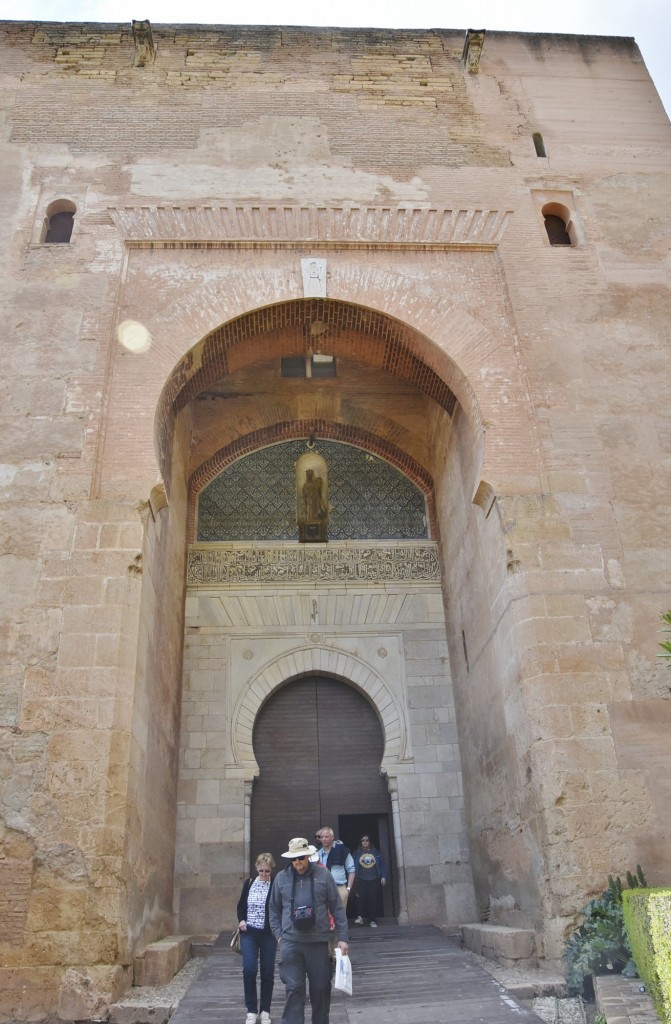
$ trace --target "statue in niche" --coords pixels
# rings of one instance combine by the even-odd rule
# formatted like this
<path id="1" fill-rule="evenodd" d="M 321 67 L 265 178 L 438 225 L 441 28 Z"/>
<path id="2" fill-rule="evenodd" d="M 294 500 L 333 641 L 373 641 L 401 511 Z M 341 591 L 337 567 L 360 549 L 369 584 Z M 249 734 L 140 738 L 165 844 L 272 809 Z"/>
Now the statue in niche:
<path id="1" fill-rule="evenodd" d="M 318 453 L 311 451 L 299 458 L 296 464 L 296 485 L 297 521 L 300 542 L 326 542 L 330 506 L 328 500 L 328 476 L 326 462 Z"/>
<path id="2" fill-rule="evenodd" d="M 313 468 L 306 471 L 306 480 L 302 487 L 303 503 L 303 517 L 305 521 L 315 521 L 326 517 L 327 513 L 323 503 L 323 479 L 319 476 L 315 477 Z"/>

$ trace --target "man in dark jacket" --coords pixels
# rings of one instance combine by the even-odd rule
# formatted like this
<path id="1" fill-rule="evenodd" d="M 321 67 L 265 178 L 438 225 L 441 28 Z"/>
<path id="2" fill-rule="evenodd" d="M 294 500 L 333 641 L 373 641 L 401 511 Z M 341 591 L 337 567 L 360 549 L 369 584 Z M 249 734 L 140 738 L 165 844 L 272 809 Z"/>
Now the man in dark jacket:
<path id="1" fill-rule="evenodd" d="M 279 942 L 279 975 L 286 988 L 286 1000 L 281 1024 L 303 1024 L 306 993 L 306 977 L 309 981 L 313 1024 L 329 1024 L 331 985 L 331 962 L 329 956 L 329 940 L 332 936 L 329 913 L 334 921 L 339 947 L 344 954 L 349 953 L 347 920 L 337 886 L 330 872 L 317 863 L 311 863 L 310 858 L 317 851 L 304 837 L 290 840 L 288 850 L 281 855 L 292 863 L 275 877 L 269 904 L 270 928 Z"/>

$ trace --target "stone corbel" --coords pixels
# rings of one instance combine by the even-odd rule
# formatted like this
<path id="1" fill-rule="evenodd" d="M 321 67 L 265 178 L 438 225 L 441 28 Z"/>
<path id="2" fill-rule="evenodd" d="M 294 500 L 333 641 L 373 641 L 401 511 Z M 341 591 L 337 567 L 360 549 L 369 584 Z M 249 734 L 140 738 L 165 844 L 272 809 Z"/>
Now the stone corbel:
<path id="1" fill-rule="evenodd" d="M 159 482 L 151 490 L 149 498 L 149 503 L 152 514 L 155 520 L 162 509 L 168 506 L 168 500 L 163 482 Z"/>
<path id="2" fill-rule="evenodd" d="M 132 20 L 132 30 L 135 47 L 135 52 L 134 67 L 144 67 L 153 64 L 155 57 L 155 48 L 150 24 L 149 20 L 140 21 Z"/>
<path id="3" fill-rule="evenodd" d="M 471 73 L 478 73 L 480 69 L 480 61 L 484 45 L 485 30 L 478 30 L 468 29 L 466 33 L 462 55 L 462 61 L 467 69 Z"/>
<path id="4" fill-rule="evenodd" d="M 496 494 L 492 486 L 486 480 L 481 480 L 472 500 L 472 502 L 482 508 L 486 517 L 488 517 L 496 499 Z"/>

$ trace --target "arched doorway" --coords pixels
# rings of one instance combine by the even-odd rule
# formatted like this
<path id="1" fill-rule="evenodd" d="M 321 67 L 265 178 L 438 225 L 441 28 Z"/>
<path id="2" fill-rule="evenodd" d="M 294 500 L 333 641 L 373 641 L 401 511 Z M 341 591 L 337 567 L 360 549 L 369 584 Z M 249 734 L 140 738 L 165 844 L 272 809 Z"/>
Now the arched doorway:
<path id="1" fill-rule="evenodd" d="M 273 794 L 260 818 L 257 803 L 273 766 L 259 740 L 275 694 L 314 674 L 313 686 L 349 680 L 384 722 L 384 767 L 389 783 L 379 777 L 383 741 L 370 767 L 383 801 L 379 813 L 396 856 L 398 915 L 405 920 L 454 924 L 473 918 L 475 910 L 454 695 L 467 674 L 459 653 L 477 640 L 457 634 L 453 623 L 483 548 L 481 523 L 475 522 L 471 500 L 484 450 L 473 392 L 462 388 L 464 403 L 455 399 L 460 372 L 444 350 L 399 321 L 336 300 L 314 307 L 299 300 L 229 323 L 206 336 L 173 371 L 157 412 L 157 442 L 162 464 L 188 469 L 170 506 L 187 511 L 188 565 L 180 779 L 184 806 L 178 807 L 175 896 L 181 930 L 202 933 L 220 925 L 255 854 L 268 847 L 278 857 L 291 834 L 313 836 L 318 825 L 329 824 L 351 843 L 365 830 L 382 845 L 384 829 L 346 801 L 329 809 L 324 803 L 322 760 L 358 769 L 365 740 L 354 744 L 351 756 L 341 757 L 348 727 L 329 728 L 336 747 L 332 757 L 320 757 L 311 746 L 316 724 L 304 725 L 279 763 L 277 785 L 300 775 L 320 797 L 307 811 L 298 805 L 296 792 Z M 257 530 L 251 511 L 249 487 L 233 488 L 239 529 L 200 533 L 199 494 L 240 459 L 263 462 L 263 513 L 277 519 L 279 492 L 268 486 L 277 449 L 296 443 L 360 447 L 365 461 L 384 459 L 420 490 L 425 504 L 428 535 L 409 544 L 402 530 L 379 531 L 369 540 L 368 524 L 307 550 L 290 530 Z M 335 360 L 336 376 L 303 378 L 283 374 L 283 360 L 306 351 L 315 337 Z M 294 468 L 286 469 L 287 523 L 295 513 Z M 365 479 L 356 493 L 377 494 L 388 523 L 395 518 L 393 509 Z M 268 749 L 275 758 L 281 731 L 271 723 Z M 348 505 L 333 498 L 333 523 Z M 448 581 L 441 587 L 440 562 L 448 568 Z M 353 673 L 342 668 L 348 657 L 357 662 Z"/>
<path id="2" fill-rule="evenodd" d="M 297 679 L 283 687 L 268 700 L 257 717 L 253 735 L 254 752 L 261 771 L 253 786 L 251 817 L 251 860 L 260 852 L 270 850 L 281 868 L 281 854 L 291 836 L 306 836 L 314 843 L 314 835 L 321 825 L 331 825 L 339 837 L 353 850 L 361 834 L 368 832 L 385 855 L 392 884 L 387 895 L 386 915 L 395 912 L 391 803 L 386 780 L 379 772 L 385 744 L 382 729 L 375 712 L 366 699 L 353 688 L 331 677 L 314 675 Z"/>

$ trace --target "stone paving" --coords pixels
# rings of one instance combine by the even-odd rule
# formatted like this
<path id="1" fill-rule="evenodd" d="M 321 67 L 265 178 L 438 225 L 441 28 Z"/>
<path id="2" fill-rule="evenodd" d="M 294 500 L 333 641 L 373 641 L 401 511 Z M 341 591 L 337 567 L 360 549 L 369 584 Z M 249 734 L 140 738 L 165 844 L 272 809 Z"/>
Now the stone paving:
<path id="1" fill-rule="evenodd" d="M 567 999 L 563 976 L 539 970 L 502 967 L 460 948 L 458 940 L 430 927 L 382 927 L 376 932 L 354 928 L 350 941 L 354 978 L 354 997 L 333 994 L 331 1024 L 473 1024 L 586 1024 L 587 1017 L 582 999 Z M 207 1024 L 241 1024 L 245 1017 L 242 995 L 241 959 L 229 950 L 229 936 L 223 934 L 207 955 L 194 957 L 167 986 L 134 989 L 110 1010 L 109 1024 Z M 649 994 L 640 991 L 641 981 L 616 975 L 596 978 L 596 1005 L 590 1017 L 601 1011 L 609 1024 L 659 1024 Z M 276 1024 L 280 1024 L 284 989 L 277 976 L 272 1015 Z M 305 1021 L 311 1021 L 308 1006 Z"/>
<path id="2" fill-rule="evenodd" d="M 541 1018 L 514 1000 L 500 983 L 479 964 L 474 956 L 461 948 L 457 940 L 432 927 L 390 927 L 373 931 L 356 929 L 351 936 L 350 954 L 353 966 L 354 994 L 351 998 L 334 992 L 330 1024 L 449 1024 L 541 1024 Z M 222 936 L 202 964 L 170 1020 L 172 1024 L 241 1024 L 246 1016 L 242 996 L 241 960 L 228 949 L 228 936 Z M 168 1018 L 146 1003 L 144 1011 L 136 1003 L 133 1015 L 129 1000 L 115 1006 L 110 1016 L 111 1024 L 159 1024 Z M 272 1014 L 275 1024 L 280 1024 L 284 988 L 277 977 Z M 309 1007 L 305 1019 L 310 1020 Z"/>
<path id="3" fill-rule="evenodd" d="M 196 977 L 207 963 L 206 956 L 194 956 L 166 986 L 150 986 L 133 988 L 120 1000 L 111 1006 L 108 1018 L 109 1024 L 165 1024 L 172 1016 Z"/>
<path id="4" fill-rule="evenodd" d="M 595 978 L 595 995 L 598 1008 L 606 1017 L 608 1024 L 659 1024 L 659 1019 L 651 999 L 646 991 L 641 992 L 644 983 L 638 978 L 632 979 L 619 975 L 608 975 Z"/>

